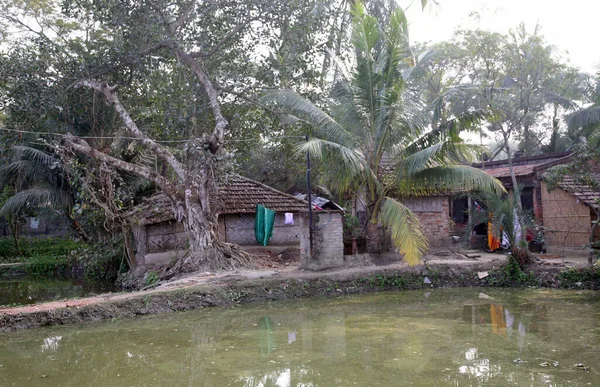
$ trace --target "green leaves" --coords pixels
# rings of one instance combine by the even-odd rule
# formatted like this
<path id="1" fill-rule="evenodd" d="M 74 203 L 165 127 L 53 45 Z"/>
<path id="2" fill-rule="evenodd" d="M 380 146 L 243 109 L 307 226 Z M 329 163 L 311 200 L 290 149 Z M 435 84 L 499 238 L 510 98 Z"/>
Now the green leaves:
<path id="1" fill-rule="evenodd" d="M 501 195 L 506 192 L 502 185 L 498 180 L 479 169 L 463 165 L 445 165 L 427 168 L 412 174 L 404 180 L 400 182 L 399 190 L 404 195 L 412 195 L 416 196 L 442 194 L 447 194 L 477 190 L 484 192 L 492 192 Z"/>
<path id="2" fill-rule="evenodd" d="M 433 130 L 424 130 L 429 120 L 429 108 L 423 104 L 419 89 L 410 89 L 407 80 L 417 75 L 435 55 L 433 51 L 425 51 L 415 63 L 408 42 L 407 20 L 401 9 L 395 9 L 384 27 L 374 17 L 367 15 L 361 2 L 356 1 L 353 8 L 352 37 L 355 56 L 355 66 L 348 74 L 339 58 L 332 58 L 340 70 L 332 87 L 327 112 L 289 90 L 268 94 L 261 101 L 292 114 L 313 127 L 313 137 L 307 142 L 298 144 L 297 151 L 303 154 L 308 153 L 325 167 L 321 183 L 341 193 L 351 192 L 365 202 L 370 223 L 380 222 L 390 234 L 394 244 L 410 265 L 416 264 L 427 247 L 427 240 L 415 215 L 394 196 L 402 197 L 460 192 L 476 189 L 486 191 L 505 192 L 497 180 L 477 169 L 462 165 L 473 160 L 482 151 L 481 147 L 463 143 L 459 135 L 461 131 L 471 130 L 490 116 L 479 110 L 471 109 L 444 120 Z"/>
<path id="3" fill-rule="evenodd" d="M 412 266 L 418 264 L 428 245 L 427 239 L 424 234 L 419 221 L 415 214 L 411 210 L 395 199 L 387 197 L 385 197 L 380 212 L 379 219 L 381 223 L 388 231 L 395 246 L 397 247 L 400 254 L 404 255 L 404 261 Z"/>
<path id="4" fill-rule="evenodd" d="M 353 27 L 352 32 L 352 42 L 353 46 L 368 58 L 371 56 L 371 52 L 374 48 L 380 37 L 379 26 L 378 22 L 376 18 L 367 14 L 364 5 L 361 1 L 355 1 L 351 11 L 353 16 L 352 23 Z"/>

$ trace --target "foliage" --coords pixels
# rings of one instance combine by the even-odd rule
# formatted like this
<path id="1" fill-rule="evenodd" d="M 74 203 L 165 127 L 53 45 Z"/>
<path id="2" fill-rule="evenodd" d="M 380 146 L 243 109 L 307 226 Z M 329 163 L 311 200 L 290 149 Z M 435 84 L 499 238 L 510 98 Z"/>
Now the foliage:
<path id="1" fill-rule="evenodd" d="M 62 276 L 70 275 L 70 273 L 74 266 L 74 260 L 65 255 L 40 255 L 36 254 L 29 259 L 25 268 L 26 273 L 30 276 L 37 277 Z"/>
<path id="2" fill-rule="evenodd" d="M 105 244 L 96 244 L 85 247 L 73 252 L 72 256 L 75 260 L 77 264 L 83 268 L 84 276 L 87 278 L 97 280 L 104 280 L 110 282 L 115 282 L 120 273 L 126 272 L 129 268 L 126 263 L 123 246 L 122 238 L 116 237 Z"/>
<path id="3" fill-rule="evenodd" d="M 0 238 L 0 261 L 6 262 L 27 261 L 32 257 L 39 256 L 65 256 L 82 246 L 82 243 L 69 238 L 21 238 L 20 241 L 21 252 L 17 250 L 11 240 L 7 238 Z"/>
<path id="4" fill-rule="evenodd" d="M 323 110 L 298 94 L 289 90 L 268 94 L 261 101 L 285 110 L 303 122 L 311 125 L 311 138 L 297 147 L 299 154 L 307 153 L 325 166 L 322 183 L 340 193 L 349 192 L 366 200 L 369 221 L 373 224 L 380 223 L 390 231 L 393 242 L 408 263 L 416 265 L 427 246 L 427 241 L 414 214 L 396 198 L 404 196 L 423 195 L 456 190 L 468 190 L 476 187 L 484 191 L 503 190 L 499 182 L 481 171 L 464 165 L 465 161 L 471 160 L 479 153 L 479 148 L 463 143 L 459 136 L 461 130 L 470 129 L 485 117 L 481 112 L 469 110 L 458 116 L 442 122 L 432 130 L 428 130 L 427 108 L 422 102 L 418 91 L 409 87 L 410 78 L 417 75 L 427 55 L 415 58 L 408 44 L 408 30 L 406 17 L 399 7 L 386 16 L 390 23 L 384 24 L 367 13 L 362 3 L 357 1 L 352 8 L 352 40 L 354 56 L 352 70 L 348 72 L 343 60 L 332 55 L 337 68 L 327 110 Z"/>
<path id="5" fill-rule="evenodd" d="M 159 274 L 154 271 L 150 271 L 146 274 L 145 279 L 145 285 L 148 286 L 154 285 L 159 279 Z"/>
<path id="6" fill-rule="evenodd" d="M 525 285 L 534 286 L 538 284 L 536 277 L 533 273 L 528 274 L 523 271 L 523 267 L 518 260 L 511 254 L 509 254 L 507 263 L 498 269 L 491 272 L 487 280 L 487 283 L 492 286 L 511 286 L 514 282 Z"/>
<path id="7" fill-rule="evenodd" d="M 490 108 L 495 114 L 488 128 L 495 137 L 502 141 L 504 148 L 509 147 L 509 139 L 520 139 L 520 148 L 527 155 L 538 153 L 540 144 L 544 137 L 544 129 L 538 122 L 544 118 L 545 108 L 550 105 L 557 108 L 563 107 L 563 115 L 571 107 L 566 96 L 576 97 L 577 81 L 578 74 L 562 62 L 555 49 L 545 41 L 537 25 L 530 33 L 522 23 L 507 34 L 503 34 L 481 30 L 458 30 L 452 41 L 441 43 L 436 47 L 450 55 L 441 55 L 431 61 L 437 64 L 432 68 L 435 87 L 432 92 L 433 96 L 449 102 L 448 109 L 452 112 L 460 112 L 470 108 Z M 458 82 L 458 86 L 448 87 L 447 78 Z M 509 157 L 514 149 L 504 149 Z"/>
<path id="8" fill-rule="evenodd" d="M 596 268 L 586 268 L 578 269 L 574 268 L 570 268 L 562 271 L 558 274 L 557 279 L 561 281 L 561 285 L 569 287 L 569 286 L 573 286 L 579 282 L 583 283 L 588 282 L 595 282 L 600 280 L 600 269 Z"/>
<path id="9" fill-rule="evenodd" d="M 600 72 L 593 77 L 590 77 L 586 86 L 583 98 L 583 102 L 587 105 L 581 108 L 569 115 L 568 120 L 569 131 L 567 134 L 570 139 L 575 142 L 581 138 L 587 139 L 593 136 L 600 128 Z"/>
<path id="10" fill-rule="evenodd" d="M 507 194 L 499 195 L 493 192 L 487 193 L 474 193 L 472 196 L 473 200 L 479 205 L 479 209 L 472 211 L 472 216 L 469 224 L 471 228 L 466 231 L 466 235 L 471 235 L 473 228 L 480 224 L 487 224 L 491 221 L 492 227 L 495 237 L 501 239 L 503 232 L 507 234 L 511 246 L 517 246 L 516 241 L 520 236 L 515 227 L 518 223 L 516 217 L 520 219 L 519 226 L 524 225 L 525 227 L 537 229 L 537 225 L 531 214 L 519 209 L 516 204 L 516 198 L 521 196 L 522 187 L 518 187 Z"/>
<path id="11" fill-rule="evenodd" d="M 353 238 L 357 237 L 361 234 L 360 227 L 360 223 L 357 217 L 347 213 L 345 213 L 343 219 L 343 228 L 344 236 L 349 238 Z"/>

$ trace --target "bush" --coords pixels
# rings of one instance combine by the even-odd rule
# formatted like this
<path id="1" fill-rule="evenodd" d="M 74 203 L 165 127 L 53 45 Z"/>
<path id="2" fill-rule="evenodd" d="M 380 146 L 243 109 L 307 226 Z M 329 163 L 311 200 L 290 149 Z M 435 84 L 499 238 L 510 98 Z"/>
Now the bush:
<path id="1" fill-rule="evenodd" d="M 73 260 L 64 255 L 53 256 L 43 255 L 36 255 L 31 257 L 24 269 L 28 275 L 36 277 L 41 276 L 69 275 L 72 270 L 74 264 Z"/>
<path id="2" fill-rule="evenodd" d="M 114 238 L 107 244 L 96 244 L 84 247 L 72 252 L 71 254 L 76 262 L 83 268 L 85 277 L 89 279 L 103 280 L 113 282 L 118 278 L 119 273 L 126 272 L 128 269 L 124 254 L 122 238 Z"/>
<path id="3" fill-rule="evenodd" d="M 21 238 L 20 241 L 21 252 L 17 251 L 12 238 L 0 238 L 0 260 L 5 262 L 24 261 L 31 257 L 40 256 L 66 256 L 70 252 L 86 245 L 81 242 L 75 241 L 69 238 Z"/>

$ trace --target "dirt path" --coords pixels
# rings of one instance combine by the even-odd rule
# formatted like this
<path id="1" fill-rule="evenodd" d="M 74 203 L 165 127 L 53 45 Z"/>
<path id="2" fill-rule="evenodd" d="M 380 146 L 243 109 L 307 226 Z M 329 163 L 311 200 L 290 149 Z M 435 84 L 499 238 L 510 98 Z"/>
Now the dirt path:
<path id="1" fill-rule="evenodd" d="M 214 273 L 196 273 L 167 283 L 161 284 L 152 289 L 128 293 L 112 293 L 83 298 L 65 300 L 18 307 L 0 309 L 0 332 L 54 325 L 73 324 L 107 319 L 131 317 L 207 307 L 314 297 L 337 297 L 341 294 L 352 294 L 390 290 L 415 289 L 437 287 L 484 286 L 528 286 L 522 283 L 499 283 L 502 271 L 495 271 L 508 261 L 503 254 L 489 254 L 478 252 L 467 252 L 470 258 L 462 254 L 441 251 L 424 257 L 422 265 L 410 267 L 402 263 L 381 261 L 379 265 L 355 267 L 314 272 L 304 271 L 293 265 L 272 269 Z M 557 274 L 563 268 L 560 263 L 545 263 L 536 264 L 536 285 L 550 287 L 565 286 L 557 281 Z M 600 288 L 600 281 L 588 283 L 577 282 L 577 287 L 595 289 Z"/>
<path id="2" fill-rule="evenodd" d="M 220 287 L 237 282 L 270 279 L 289 280 L 293 279 L 302 280 L 309 280 L 331 278 L 344 278 L 360 276 L 367 277 L 383 271 L 403 272 L 409 270 L 423 270 L 427 266 L 443 266 L 467 268 L 483 265 L 487 267 L 491 264 L 500 265 L 505 261 L 506 257 L 498 254 L 483 254 L 475 259 L 458 258 L 454 255 L 450 256 L 427 256 L 421 265 L 411 268 L 402 263 L 396 263 L 380 266 L 367 266 L 337 269 L 315 272 L 301 270 L 295 265 L 277 269 L 257 270 L 242 270 L 233 272 L 213 273 L 196 273 L 158 286 L 154 289 L 125 293 L 112 293 L 83 298 L 49 302 L 19 307 L 5 308 L 0 308 L 0 314 L 15 315 L 39 312 L 46 312 L 68 308 L 78 309 L 87 306 L 143 298 L 161 293 L 188 289 L 204 285 Z"/>

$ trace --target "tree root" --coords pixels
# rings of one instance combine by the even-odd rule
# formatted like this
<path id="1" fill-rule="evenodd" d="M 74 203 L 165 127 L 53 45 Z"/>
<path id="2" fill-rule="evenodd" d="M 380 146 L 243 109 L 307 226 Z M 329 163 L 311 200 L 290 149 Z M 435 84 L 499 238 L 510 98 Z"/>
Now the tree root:
<path id="1" fill-rule="evenodd" d="M 215 242 L 214 246 L 206 249 L 200 254 L 193 255 L 189 250 L 187 255 L 176 261 L 173 265 L 169 265 L 163 269 L 159 279 L 163 280 L 167 280 L 184 273 L 201 272 L 230 271 L 241 269 L 249 269 L 256 268 L 251 259 L 252 255 L 244 251 L 237 245 L 224 242 Z"/>

